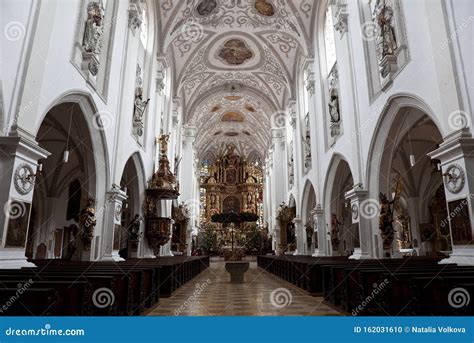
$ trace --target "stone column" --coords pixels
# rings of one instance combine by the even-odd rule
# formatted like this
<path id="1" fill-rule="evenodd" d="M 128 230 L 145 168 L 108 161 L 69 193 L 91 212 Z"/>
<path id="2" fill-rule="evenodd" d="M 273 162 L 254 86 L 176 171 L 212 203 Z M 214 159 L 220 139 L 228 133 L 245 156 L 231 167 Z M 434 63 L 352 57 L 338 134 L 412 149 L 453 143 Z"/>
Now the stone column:
<path id="1" fill-rule="evenodd" d="M 348 258 L 353 259 L 363 259 L 372 258 L 371 253 L 370 255 L 371 247 L 370 220 L 379 214 L 376 209 L 377 204 L 369 201 L 371 200 L 366 201 L 368 192 L 360 186 L 356 186 L 345 194 L 345 199 L 350 200 L 352 224 L 357 226 L 358 240 L 356 236 L 354 241 L 359 241 L 359 246 L 354 246 L 354 253 Z"/>
<path id="2" fill-rule="evenodd" d="M 124 259 L 119 256 L 120 244 L 120 238 L 128 234 L 128 230 L 121 226 L 121 221 L 123 201 L 127 199 L 127 194 L 117 186 L 112 188 L 107 194 L 107 198 L 104 210 L 104 223 L 103 252 L 101 255 L 101 261 L 124 261 Z"/>
<path id="3" fill-rule="evenodd" d="M 474 265 L 474 242 L 473 238 L 474 232 L 474 204 L 472 200 L 474 193 L 474 175 L 472 172 L 474 169 L 474 140 L 468 128 L 464 128 L 450 134 L 444 138 L 444 142 L 440 144 L 439 148 L 428 154 L 432 159 L 440 160 L 443 176 L 448 211 L 449 213 L 447 223 L 450 228 L 453 250 L 449 258 L 443 260 L 439 263 L 456 263 L 462 265 Z"/>
<path id="4" fill-rule="evenodd" d="M 314 210 L 312 210 L 311 214 L 313 217 L 314 223 L 315 235 L 317 238 L 318 243 L 314 250 L 312 256 L 318 257 L 321 256 L 327 256 L 326 245 L 327 236 L 325 231 L 324 218 L 324 211 L 319 203 Z"/>
<path id="5" fill-rule="evenodd" d="M 33 137 L 13 136 L 8 137 L 0 137 L 0 168 L 2 181 L 0 183 L 0 204 L 2 207 L 0 211 L 0 268 L 10 268 L 15 269 L 25 267 L 34 267 L 34 264 L 28 262 L 25 256 L 26 240 L 28 236 L 28 229 L 34 189 L 36 176 L 38 172 L 38 160 L 46 158 L 51 154 L 39 146 Z"/>
<path id="6" fill-rule="evenodd" d="M 284 127 L 280 127 L 278 128 L 272 128 L 272 142 L 273 148 L 270 154 L 271 156 L 269 164 L 269 168 L 271 169 L 272 195 L 274 207 L 272 207 L 274 212 L 273 215 L 276 221 L 275 229 L 276 251 L 277 254 L 281 253 L 280 248 L 281 228 L 278 220 L 276 220 L 276 216 L 279 204 L 285 201 L 285 189 L 284 185 L 286 182 L 284 169 L 279 166 L 286 165 L 285 146 L 285 138 Z"/>
<path id="7" fill-rule="evenodd" d="M 193 126 L 183 126 L 182 153 L 181 161 L 179 170 L 180 176 L 180 202 L 184 202 L 188 209 L 190 216 L 186 229 L 186 234 L 187 254 L 191 255 L 192 232 L 197 218 L 199 214 L 199 203 L 200 205 L 199 193 L 195 193 L 196 174 L 197 170 L 194 157 L 195 155 L 194 142 L 196 138 L 197 128 Z"/>

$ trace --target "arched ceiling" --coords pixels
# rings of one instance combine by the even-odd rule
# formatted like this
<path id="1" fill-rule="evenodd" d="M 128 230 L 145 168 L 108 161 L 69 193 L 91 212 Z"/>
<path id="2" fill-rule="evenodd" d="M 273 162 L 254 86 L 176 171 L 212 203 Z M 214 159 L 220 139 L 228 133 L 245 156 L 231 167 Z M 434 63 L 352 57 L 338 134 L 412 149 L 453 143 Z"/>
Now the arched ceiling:
<path id="1" fill-rule="evenodd" d="M 295 96 L 295 89 L 297 68 L 302 57 L 312 55 L 312 33 L 317 2 L 312 0 L 164 0 L 158 2 L 159 31 L 161 44 L 159 54 L 166 58 L 172 71 L 173 96 L 181 98 L 185 124 L 198 126 L 196 145 L 200 157 L 214 154 L 228 143 L 234 143 L 241 153 L 249 154 L 253 151 L 263 156 L 270 140 L 270 119 L 273 113 L 284 108 L 287 100 Z"/>

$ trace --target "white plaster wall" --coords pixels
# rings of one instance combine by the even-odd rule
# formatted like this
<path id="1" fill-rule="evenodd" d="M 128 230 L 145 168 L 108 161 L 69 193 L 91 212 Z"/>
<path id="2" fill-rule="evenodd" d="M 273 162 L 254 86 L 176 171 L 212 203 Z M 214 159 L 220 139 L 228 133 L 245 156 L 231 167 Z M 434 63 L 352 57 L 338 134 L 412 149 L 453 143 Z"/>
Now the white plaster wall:
<path id="1" fill-rule="evenodd" d="M 368 188 L 369 152 L 374 149 L 374 136 L 383 114 L 392 99 L 405 95 L 415 98 L 419 103 L 423 103 L 444 137 L 456 129 L 448 120 L 450 113 L 462 110 L 472 117 L 473 84 L 473 41 L 474 13 L 472 1 L 466 0 L 456 1 L 428 0 L 408 1 L 401 1 L 408 42 L 409 62 L 398 74 L 389 88 L 379 93 L 371 100 L 369 94 L 368 80 L 358 1 L 347 1 L 349 27 L 343 38 L 336 32 L 336 45 L 339 70 L 340 94 L 340 102 L 342 118 L 342 134 L 333 146 L 327 147 L 325 121 L 327 103 L 324 94 L 320 63 L 326 59 L 316 43 L 314 68 L 316 83 L 316 94 L 310 98 L 311 121 L 313 148 L 313 168 L 306 175 L 302 173 L 303 163 L 301 153 L 295 153 L 295 185 L 285 196 L 286 202 L 292 193 L 297 201 L 298 207 L 302 209 L 302 188 L 308 179 L 313 185 L 316 192 L 316 202 L 324 206 L 330 185 L 325 184 L 334 156 L 343 157 L 349 164 L 355 183 L 362 182 L 364 189 Z M 301 150 L 301 132 L 298 127 L 295 145 Z M 369 190 L 370 195 L 376 198 L 378 190 Z M 273 168 L 281 165 L 278 160 L 273 159 Z M 271 192 L 282 185 L 277 184 L 271 186 Z M 297 86 L 299 93 L 305 91 L 303 87 Z M 287 136 L 287 143 L 291 141 L 291 136 Z M 330 220 L 326 212 L 326 224 Z M 297 98 L 302 98 L 300 93 Z"/>

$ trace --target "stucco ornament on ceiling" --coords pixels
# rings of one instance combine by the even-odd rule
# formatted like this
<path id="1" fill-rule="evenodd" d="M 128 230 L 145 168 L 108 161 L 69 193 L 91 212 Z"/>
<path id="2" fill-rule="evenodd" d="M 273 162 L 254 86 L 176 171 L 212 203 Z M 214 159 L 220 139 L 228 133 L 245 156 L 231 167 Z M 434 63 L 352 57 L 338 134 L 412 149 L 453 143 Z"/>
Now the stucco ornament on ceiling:
<path id="1" fill-rule="evenodd" d="M 271 117 L 277 111 L 283 111 L 288 101 L 296 95 L 295 82 L 298 70 L 296 61 L 313 54 L 314 36 L 314 19 L 317 15 L 317 1 L 305 0 L 160 0 L 158 9 L 160 38 L 160 53 L 168 62 L 174 76 L 172 95 L 180 98 L 185 124 L 194 125 L 198 128 L 195 144 L 199 158 L 216 153 L 230 143 L 234 143 L 242 155 L 253 153 L 263 157 L 271 142 Z M 244 120 L 227 120 L 233 117 L 225 114 L 232 112 L 243 114 Z"/>

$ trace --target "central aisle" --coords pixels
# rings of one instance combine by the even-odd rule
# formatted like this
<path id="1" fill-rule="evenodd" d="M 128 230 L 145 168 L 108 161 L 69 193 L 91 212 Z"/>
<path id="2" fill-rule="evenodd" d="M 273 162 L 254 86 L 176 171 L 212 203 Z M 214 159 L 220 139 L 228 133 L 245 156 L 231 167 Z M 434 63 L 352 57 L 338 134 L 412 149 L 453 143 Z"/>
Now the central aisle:
<path id="1" fill-rule="evenodd" d="M 305 315 L 309 316 L 328 315 L 341 315 L 336 311 L 322 303 L 323 297 L 313 297 L 283 280 L 264 271 L 256 266 L 256 262 L 250 262 L 250 268 L 245 274 L 245 284 L 229 284 L 229 274 L 225 271 L 225 262 L 211 262 L 210 267 L 190 282 L 179 289 L 169 298 L 160 298 L 159 305 L 150 311 L 148 315 L 157 316 L 173 316 L 177 315 L 190 316 L 294 316 Z"/>

